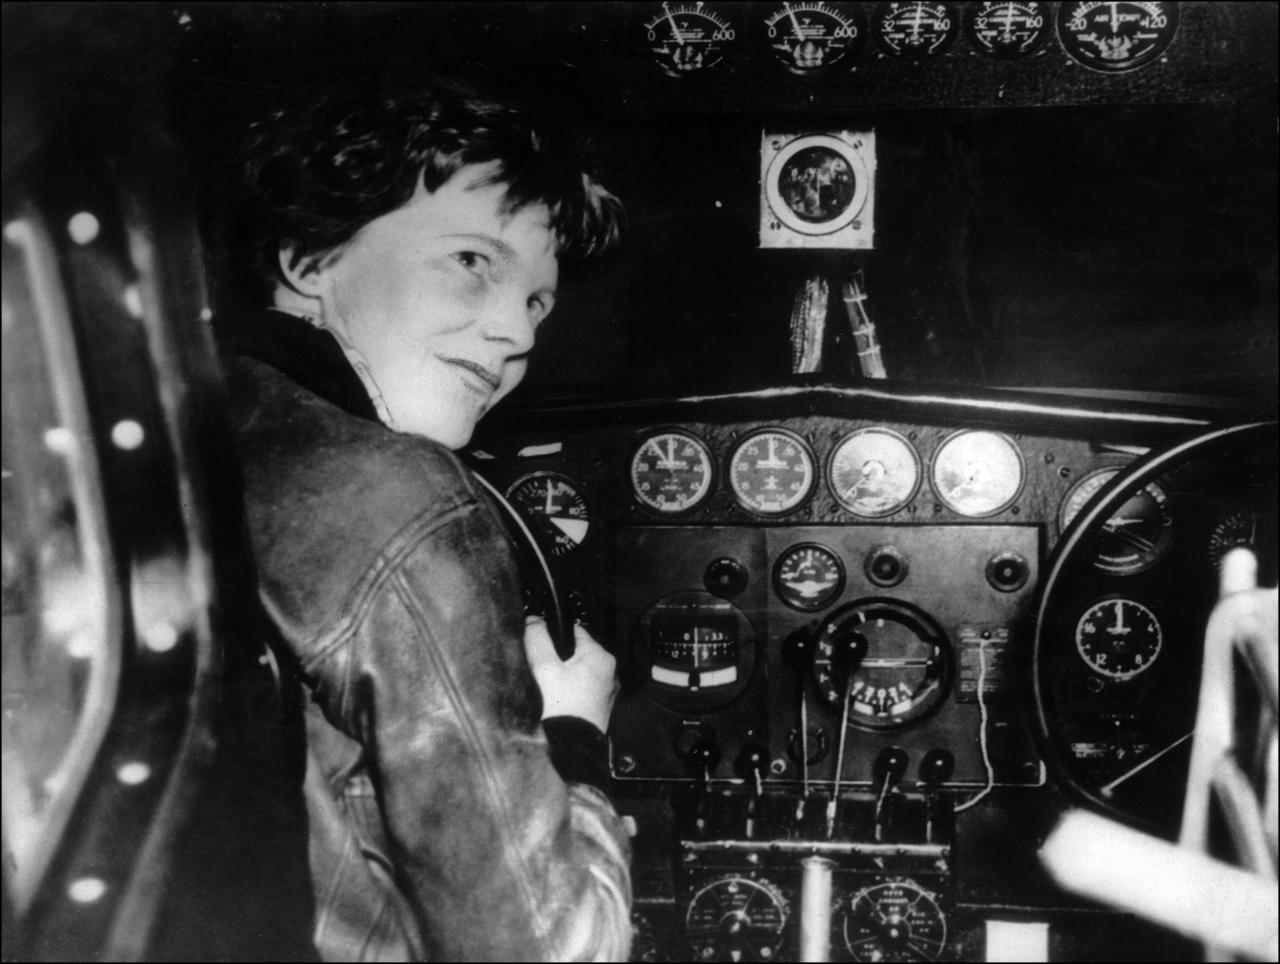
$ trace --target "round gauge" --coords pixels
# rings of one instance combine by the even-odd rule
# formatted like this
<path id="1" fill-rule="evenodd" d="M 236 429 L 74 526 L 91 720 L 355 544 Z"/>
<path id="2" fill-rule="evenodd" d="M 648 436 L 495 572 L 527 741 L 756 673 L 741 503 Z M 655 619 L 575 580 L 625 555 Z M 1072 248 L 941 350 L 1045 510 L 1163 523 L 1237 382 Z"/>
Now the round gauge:
<path id="1" fill-rule="evenodd" d="M 1014 502 L 1021 490 L 1024 477 L 1023 459 L 1017 445 L 1005 435 L 981 431 L 962 431 L 951 436 L 940 445 L 933 459 L 931 480 L 934 491 L 949 509 L 968 517 L 987 517 L 1001 512 Z"/>
<path id="2" fill-rule="evenodd" d="M 679 514 L 691 510 L 704 500 L 711 491 L 713 472 L 710 453 L 705 444 L 692 435 L 675 431 L 660 433 L 647 438 L 636 451 L 631 461 L 631 480 L 635 496 L 645 507 L 665 515 Z"/>
<path id="3" fill-rule="evenodd" d="M 585 498 L 574 481 L 558 473 L 547 471 L 538 471 L 525 476 L 514 483 L 506 493 L 506 497 L 521 509 L 523 514 L 550 547 L 555 556 L 566 556 L 584 542 L 590 527 L 590 518 Z"/>
<path id="4" fill-rule="evenodd" d="M 1097 602 L 1086 610 L 1077 624 L 1075 635 L 1077 651 L 1093 671 L 1112 680 L 1122 681 L 1132 679 L 1148 669 L 1158 657 L 1162 648 L 1162 631 L 1159 623 L 1149 608 L 1133 600 L 1118 598 Z"/>
<path id="5" fill-rule="evenodd" d="M 869 176 L 866 164 L 854 145 L 837 136 L 828 134 L 809 134 L 797 137 L 780 149 L 770 162 L 765 178 L 765 193 L 770 210 L 782 224 L 796 232 L 808 236 L 824 235 L 838 231 L 852 224 L 865 207 L 869 192 Z"/>
<path id="6" fill-rule="evenodd" d="M 671 3 L 664 2 L 643 22 L 644 42 L 660 68 L 673 76 L 691 76 L 713 68 L 723 60 L 736 35 L 733 25 L 724 15 L 709 5 L 701 2 Z"/>
<path id="7" fill-rule="evenodd" d="M 1216 568 L 1220 566 L 1222 558 L 1229 551 L 1236 548 L 1248 548 L 1257 553 L 1265 547 L 1275 545 L 1274 535 L 1270 534 L 1270 527 L 1266 519 L 1255 511 L 1237 511 L 1226 516 L 1215 526 L 1210 535 L 1208 543 L 1209 558 L 1212 565 Z"/>
<path id="8" fill-rule="evenodd" d="M 772 5 L 764 23 L 768 46 L 779 63 L 788 70 L 801 75 L 815 74 L 833 67 L 854 55 L 864 41 L 865 27 L 861 11 L 855 4 L 839 2 L 815 2 L 804 0 Z"/>
<path id="9" fill-rule="evenodd" d="M 1172 541 L 1172 520 L 1167 510 L 1167 496 L 1163 488 L 1153 482 L 1137 492 L 1102 527 L 1096 540 L 1097 549 L 1094 564 L 1099 570 L 1114 575 L 1129 575 L 1146 570 L 1164 555 Z M 1067 495 L 1060 510 L 1060 525 L 1064 531 L 1080 511 L 1118 473 L 1118 468 L 1096 470 L 1082 478 Z"/>
<path id="10" fill-rule="evenodd" d="M 891 56 L 901 59 L 916 62 L 940 55 L 946 51 L 954 41 L 960 29 L 959 18 L 952 3 L 918 1 L 879 3 L 873 14 L 872 30 L 881 47 Z"/>
<path id="11" fill-rule="evenodd" d="M 828 472 L 828 480 L 832 492 L 840 503 L 852 513 L 866 517 L 880 517 L 894 513 L 911 501 L 919 485 L 921 477 L 920 460 L 915 450 L 903 436 L 889 429 L 869 428 L 855 431 L 840 442 L 831 456 Z"/>
<path id="12" fill-rule="evenodd" d="M 909 880 L 892 880 L 864 888 L 853 895 L 844 911 L 843 934 L 846 948 L 853 960 L 863 962 L 879 961 L 885 962 L 936 961 L 946 946 L 946 919 L 935 895 Z"/>
<path id="13" fill-rule="evenodd" d="M 818 693 L 833 710 L 844 712 L 847 704 L 847 724 L 874 730 L 895 729 L 914 723 L 934 709 L 945 696 L 950 678 L 949 650 L 943 633 L 926 614 L 907 604 L 891 600 L 875 599 L 849 604 L 828 617 L 819 630 L 813 657 Z"/>
<path id="14" fill-rule="evenodd" d="M 814 479 L 814 460 L 807 445 L 797 436 L 787 431 L 775 429 L 756 433 L 743 440 L 734 450 L 729 463 L 729 486 L 739 504 L 751 512 L 763 515 L 778 515 L 794 509 L 809 495 Z"/>
<path id="15" fill-rule="evenodd" d="M 766 881 L 733 876 L 709 883 L 696 892 L 690 901 L 686 916 L 686 933 L 694 951 L 693 960 L 766 961 L 776 956 L 782 942 L 788 915 L 786 901 L 775 887 Z"/>
<path id="16" fill-rule="evenodd" d="M 750 625 L 744 614 L 730 602 L 701 591 L 686 591 L 661 598 L 642 614 L 636 625 L 638 647 L 646 653 L 646 685 L 656 701 L 682 712 L 707 712 L 727 703 L 739 694 L 746 685 L 754 668 L 755 654 Z"/>
<path id="17" fill-rule="evenodd" d="M 1077 62 L 1091 69 L 1111 73 L 1116 73 L 1137 69 L 1157 59 L 1172 41 L 1178 25 L 1178 5 L 1171 2 L 1141 2 L 1134 0 L 1112 2 L 1084 1 L 1059 4 L 1057 19 L 1058 37 L 1068 55 Z"/>
<path id="18" fill-rule="evenodd" d="M 837 554 L 817 543 L 804 543 L 790 547 L 779 558 L 772 573 L 775 592 L 784 603 L 798 610 L 810 612 L 824 608 L 840 595 L 846 582 L 844 568 Z"/>
<path id="19" fill-rule="evenodd" d="M 1047 4 L 1040 2 L 1020 2 L 1009 0 L 1005 2 L 978 2 L 968 4 L 965 9 L 964 26 L 970 41 L 976 50 L 995 59 L 1009 60 L 1018 59 L 1030 54 L 1042 44 L 1050 29 Z"/>

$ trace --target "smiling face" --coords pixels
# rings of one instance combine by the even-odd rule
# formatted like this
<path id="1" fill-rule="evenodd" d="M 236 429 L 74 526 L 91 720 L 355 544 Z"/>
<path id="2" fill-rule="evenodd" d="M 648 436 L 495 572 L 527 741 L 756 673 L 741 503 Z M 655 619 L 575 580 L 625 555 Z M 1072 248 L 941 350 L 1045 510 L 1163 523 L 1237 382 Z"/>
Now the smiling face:
<path id="1" fill-rule="evenodd" d="M 396 430 L 430 438 L 455 449 L 467 444 L 481 415 L 516 387 L 524 375 L 537 328 L 553 306 L 558 274 L 557 249 L 546 206 L 534 204 L 509 214 L 501 211 L 506 186 L 480 183 L 492 168 L 486 164 L 464 167 L 434 193 L 420 187 L 405 205 L 370 222 L 337 252 L 326 257 L 305 279 L 302 289 L 318 303 L 321 321 L 363 357 L 390 413 Z"/>

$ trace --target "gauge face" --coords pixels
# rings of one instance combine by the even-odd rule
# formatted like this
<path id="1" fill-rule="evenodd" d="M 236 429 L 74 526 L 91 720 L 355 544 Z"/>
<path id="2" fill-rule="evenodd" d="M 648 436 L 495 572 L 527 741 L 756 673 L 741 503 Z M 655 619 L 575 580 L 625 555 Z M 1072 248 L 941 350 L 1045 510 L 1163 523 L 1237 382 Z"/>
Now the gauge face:
<path id="1" fill-rule="evenodd" d="M 634 495 L 647 508 L 665 515 L 679 514 L 693 509 L 710 493 L 712 482 L 712 461 L 707 447 L 695 437 L 681 432 L 665 432 L 647 438 L 632 457 L 631 477 Z"/>
<path id="2" fill-rule="evenodd" d="M 926 716 L 945 696 L 950 677 L 949 649 L 941 631 L 925 614 L 906 604 L 890 600 L 869 600 L 844 606 L 823 622 L 814 653 L 815 678 L 819 695 L 837 714 L 847 712 L 847 724 L 882 731 L 906 726 Z"/>
<path id="3" fill-rule="evenodd" d="M 1214 527 L 1208 541 L 1209 562 L 1216 568 L 1220 567 L 1223 556 L 1233 548 L 1248 548 L 1257 553 L 1267 547 L 1274 547 L 1275 538 L 1265 517 L 1254 511 L 1237 511 L 1226 516 Z"/>
<path id="4" fill-rule="evenodd" d="M 844 911 L 843 932 L 846 949 L 855 961 L 907 962 L 912 961 L 935 961 L 941 956 L 946 944 L 946 919 L 935 896 L 909 880 L 883 882 L 866 888 L 853 895 Z"/>
<path id="5" fill-rule="evenodd" d="M 722 61 L 736 37 L 735 28 L 726 16 L 707 4 L 699 2 L 671 3 L 664 2 L 643 23 L 643 41 L 659 67 L 672 76 L 692 76 L 711 69 Z"/>
<path id="6" fill-rule="evenodd" d="M 1148 670 L 1157 659 L 1162 649 L 1163 634 L 1159 623 L 1149 608 L 1133 600 L 1117 598 L 1096 603 L 1085 611 L 1077 624 L 1075 636 L 1077 649 L 1080 655 L 1093 671 L 1112 680 L 1129 680 Z"/>
<path id="7" fill-rule="evenodd" d="M 686 916 L 686 932 L 694 952 L 694 958 L 703 960 L 764 961 L 776 957 L 782 941 L 788 915 L 786 902 L 776 888 L 767 882 L 734 876 L 715 881 L 699 889 L 691 899 Z"/>
<path id="8" fill-rule="evenodd" d="M 1022 457 L 1017 445 L 1007 436 L 991 432 L 965 431 L 953 435 L 943 442 L 935 454 L 932 469 L 932 483 L 935 493 L 951 510 L 968 517 L 983 517 L 996 514 L 1009 507 L 1017 497 L 1023 484 L 1024 468 Z"/>
<path id="9" fill-rule="evenodd" d="M 545 539 L 554 555 L 563 556 L 572 552 L 586 539 L 590 526 L 590 518 L 585 498 L 574 481 L 558 473 L 547 471 L 539 471 L 525 476 L 513 484 L 506 494 L 507 498 L 521 509 L 524 516 Z"/>
<path id="10" fill-rule="evenodd" d="M 773 5 L 764 21 L 768 45 L 777 61 L 789 71 L 803 75 L 819 73 L 851 58 L 864 42 L 865 27 L 859 7 L 851 3 L 829 2 L 810 2 L 787 2 Z"/>
<path id="11" fill-rule="evenodd" d="M 874 11 L 872 29 L 877 41 L 888 54 L 897 58 L 915 62 L 941 55 L 952 45 L 960 29 L 959 18 L 952 4 L 944 2 L 891 2 L 879 4 Z"/>
<path id="12" fill-rule="evenodd" d="M 1124 0 L 1120 2 L 1100 2 L 1089 0 L 1086 2 L 1064 2 L 1059 5 L 1057 19 L 1058 35 L 1063 47 L 1071 58 L 1088 68 L 1109 73 L 1123 72 L 1139 68 L 1157 59 L 1172 41 L 1178 25 L 1177 3 Z"/>
<path id="13" fill-rule="evenodd" d="M 863 517 L 880 517 L 896 512 L 912 500 L 921 480 L 920 460 L 915 450 L 904 437 L 888 429 L 872 428 L 858 430 L 841 441 L 832 454 L 828 475 L 831 492 L 850 511 Z"/>
<path id="14" fill-rule="evenodd" d="M 807 445 L 795 434 L 781 430 L 768 430 L 749 436 L 734 449 L 729 466 L 729 484 L 735 498 L 747 510 L 762 515 L 776 515 L 788 512 L 798 506 L 810 493 L 814 480 L 814 460 Z"/>
<path id="15" fill-rule="evenodd" d="M 789 606 L 798 610 L 810 612 L 824 608 L 839 596 L 845 584 L 845 568 L 834 552 L 816 543 L 806 543 L 791 547 L 782 554 L 774 568 L 774 589 L 780 599 Z"/>
<path id="16" fill-rule="evenodd" d="M 858 150 L 867 148 L 867 142 L 861 138 L 850 142 L 833 134 L 807 134 L 795 138 L 782 147 L 769 163 L 764 177 L 766 198 L 769 210 L 781 224 L 800 235 L 813 236 L 832 234 L 853 224 L 868 203 L 870 178 L 868 168 Z"/>
<path id="17" fill-rule="evenodd" d="M 1047 4 L 1039 2 L 977 2 L 966 5 L 964 24 L 968 36 L 975 49 L 988 56 L 1004 60 L 1018 59 L 1032 53 L 1042 44 L 1050 29 Z"/>
<path id="18" fill-rule="evenodd" d="M 1146 570 L 1164 555 L 1172 541 L 1172 520 L 1167 510 L 1167 495 L 1162 487 L 1153 482 L 1133 495 L 1102 527 L 1096 540 L 1097 549 L 1093 565 L 1101 571 L 1115 575 L 1129 575 Z M 1116 476 L 1118 469 L 1101 469 L 1082 478 L 1068 494 L 1060 511 L 1061 528 L 1065 530 L 1089 501 Z"/>
<path id="19" fill-rule="evenodd" d="M 646 684 L 651 695 L 659 702 L 684 711 L 707 711 L 726 703 L 743 690 L 753 669 L 755 657 L 749 623 L 741 611 L 728 601 L 700 591 L 675 593 L 657 601 L 642 615 L 637 625 L 643 648 L 647 655 Z"/>

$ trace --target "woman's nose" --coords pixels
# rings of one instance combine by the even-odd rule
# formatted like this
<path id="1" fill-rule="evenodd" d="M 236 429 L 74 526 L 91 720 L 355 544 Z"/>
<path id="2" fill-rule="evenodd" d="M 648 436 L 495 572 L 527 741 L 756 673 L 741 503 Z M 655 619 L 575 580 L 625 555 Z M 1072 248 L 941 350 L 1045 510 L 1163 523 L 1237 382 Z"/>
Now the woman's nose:
<path id="1" fill-rule="evenodd" d="M 511 344 L 513 354 L 522 354 L 531 350 L 534 345 L 536 329 L 533 309 L 528 305 L 528 299 L 522 296 L 512 296 L 499 299 L 495 299 L 485 314 L 482 332 L 486 339 L 505 341 Z"/>

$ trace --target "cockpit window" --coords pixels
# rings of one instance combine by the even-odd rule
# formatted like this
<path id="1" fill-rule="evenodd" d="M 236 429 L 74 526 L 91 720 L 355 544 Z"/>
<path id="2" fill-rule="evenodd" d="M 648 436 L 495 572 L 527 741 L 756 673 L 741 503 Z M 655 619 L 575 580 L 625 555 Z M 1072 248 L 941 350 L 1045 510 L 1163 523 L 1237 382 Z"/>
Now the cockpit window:
<path id="1" fill-rule="evenodd" d="M 33 899 L 106 731 L 120 669 L 121 635 L 99 474 L 66 306 L 57 279 L 57 260 L 45 225 L 33 211 L 7 221 L 4 228 L 3 377 L 3 831 L 5 888 L 21 914 Z M 78 215 L 66 226 L 72 237 L 95 229 L 91 214 Z"/>

